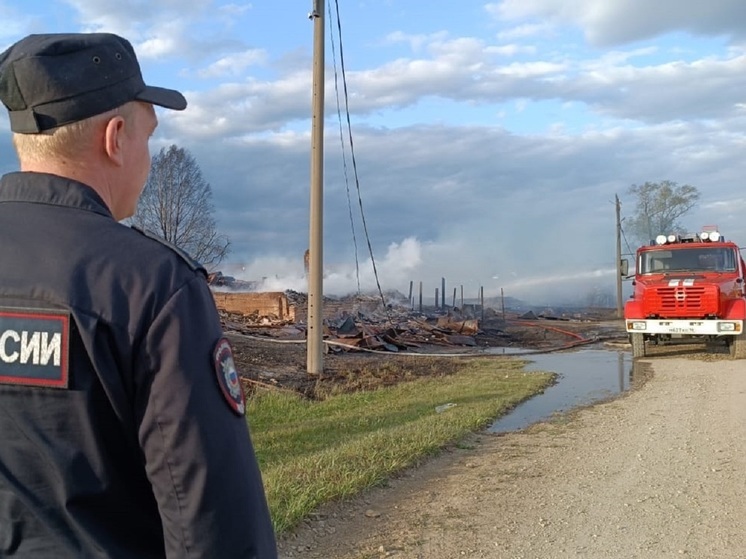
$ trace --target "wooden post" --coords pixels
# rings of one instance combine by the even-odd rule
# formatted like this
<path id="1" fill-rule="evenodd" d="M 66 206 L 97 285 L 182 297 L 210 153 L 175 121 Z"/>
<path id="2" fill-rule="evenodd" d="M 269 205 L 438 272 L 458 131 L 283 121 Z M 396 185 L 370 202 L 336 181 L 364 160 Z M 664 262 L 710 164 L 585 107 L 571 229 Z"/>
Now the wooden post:
<path id="1" fill-rule="evenodd" d="M 423 311 L 423 284 L 421 280 L 419 283 L 419 312 L 422 313 Z"/>
<path id="2" fill-rule="evenodd" d="M 480 293 L 479 298 L 480 296 L 481 314 L 481 321 L 484 322 L 484 318 L 485 314 L 484 309 L 484 290 L 483 286 L 480 286 Z"/>

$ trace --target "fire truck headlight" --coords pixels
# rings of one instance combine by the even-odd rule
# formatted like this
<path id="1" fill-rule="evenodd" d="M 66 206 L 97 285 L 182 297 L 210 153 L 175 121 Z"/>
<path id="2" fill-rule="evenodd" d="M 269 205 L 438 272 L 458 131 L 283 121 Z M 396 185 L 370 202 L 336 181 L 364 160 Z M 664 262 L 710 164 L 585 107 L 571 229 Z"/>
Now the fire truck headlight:
<path id="1" fill-rule="evenodd" d="M 662 245 L 666 243 L 667 239 L 665 235 L 658 235 L 656 238 L 656 242 L 658 245 Z"/>
<path id="2" fill-rule="evenodd" d="M 709 238 L 710 233 L 706 231 L 702 231 L 704 232 L 700 232 L 699 236 L 702 241 L 706 241 L 709 240 L 710 236 Z"/>
<path id="3" fill-rule="evenodd" d="M 718 324 L 718 331 L 723 332 L 736 332 L 737 330 L 737 323 L 733 322 L 722 322 Z"/>
<path id="4" fill-rule="evenodd" d="M 646 330 L 646 322 L 644 321 L 628 321 L 627 324 L 627 330 L 643 331 Z"/>
<path id="5" fill-rule="evenodd" d="M 677 240 L 677 239 L 676 235 L 672 234 L 668 236 L 668 242 L 673 243 Z"/>
<path id="6" fill-rule="evenodd" d="M 708 236 L 709 236 L 710 241 L 716 242 L 720 240 L 721 236 L 719 232 L 717 231 L 711 231 Z"/>

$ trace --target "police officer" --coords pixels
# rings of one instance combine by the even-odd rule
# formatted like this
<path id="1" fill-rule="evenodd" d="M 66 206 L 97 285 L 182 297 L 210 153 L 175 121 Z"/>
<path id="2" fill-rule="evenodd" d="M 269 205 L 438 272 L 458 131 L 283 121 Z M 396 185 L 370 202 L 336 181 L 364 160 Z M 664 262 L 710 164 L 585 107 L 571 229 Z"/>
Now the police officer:
<path id="1" fill-rule="evenodd" d="M 112 34 L 55 34 L 27 36 L 0 55 L 0 98 L 8 111 L 21 171 L 0 178 L 0 556 L 27 558 L 276 558 L 275 538 L 244 414 L 244 397 L 203 269 L 178 250 L 118 222 L 133 214 L 151 165 L 147 142 L 158 124 L 153 105 L 182 111 L 187 103 L 180 92 L 145 85 L 133 48 L 127 40 Z"/>

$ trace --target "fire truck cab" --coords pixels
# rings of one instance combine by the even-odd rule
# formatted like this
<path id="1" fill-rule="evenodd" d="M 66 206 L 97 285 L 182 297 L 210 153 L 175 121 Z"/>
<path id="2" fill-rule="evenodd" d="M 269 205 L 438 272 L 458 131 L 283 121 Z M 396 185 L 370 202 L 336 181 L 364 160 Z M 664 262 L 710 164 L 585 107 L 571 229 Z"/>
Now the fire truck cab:
<path id="1" fill-rule="evenodd" d="M 746 335 L 743 330 L 746 319 L 746 299 L 744 282 L 746 266 L 737 245 L 724 239 L 716 228 L 709 227 L 696 234 L 682 234 L 660 235 L 651 244 L 638 249 L 636 255 L 636 268 L 633 283 L 634 290 L 624 309 L 625 327 L 629 334 L 634 357 L 646 356 L 646 343 L 662 344 L 677 339 L 699 340 L 704 342 L 720 340 L 729 346 L 731 357 L 738 359 L 746 358 Z"/>

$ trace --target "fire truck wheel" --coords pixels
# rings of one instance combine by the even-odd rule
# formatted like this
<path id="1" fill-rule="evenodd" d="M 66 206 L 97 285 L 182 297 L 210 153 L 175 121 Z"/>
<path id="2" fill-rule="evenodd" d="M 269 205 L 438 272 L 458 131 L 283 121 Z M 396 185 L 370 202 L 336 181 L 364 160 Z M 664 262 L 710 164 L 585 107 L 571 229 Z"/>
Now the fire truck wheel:
<path id="1" fill-rule="evenodd" d="M 632 347 L 633 357 L 644 357 L 646 354 L 644 338 L 642 333 L 633 333 L 629 335 Z"/>
<path id="2" fill-rule="evenodd" d="M 741 333 L 741 334 L 733 338 L 729 344 L 730 354 L 733 359 L 746 359 L 746 333 Z"/>

